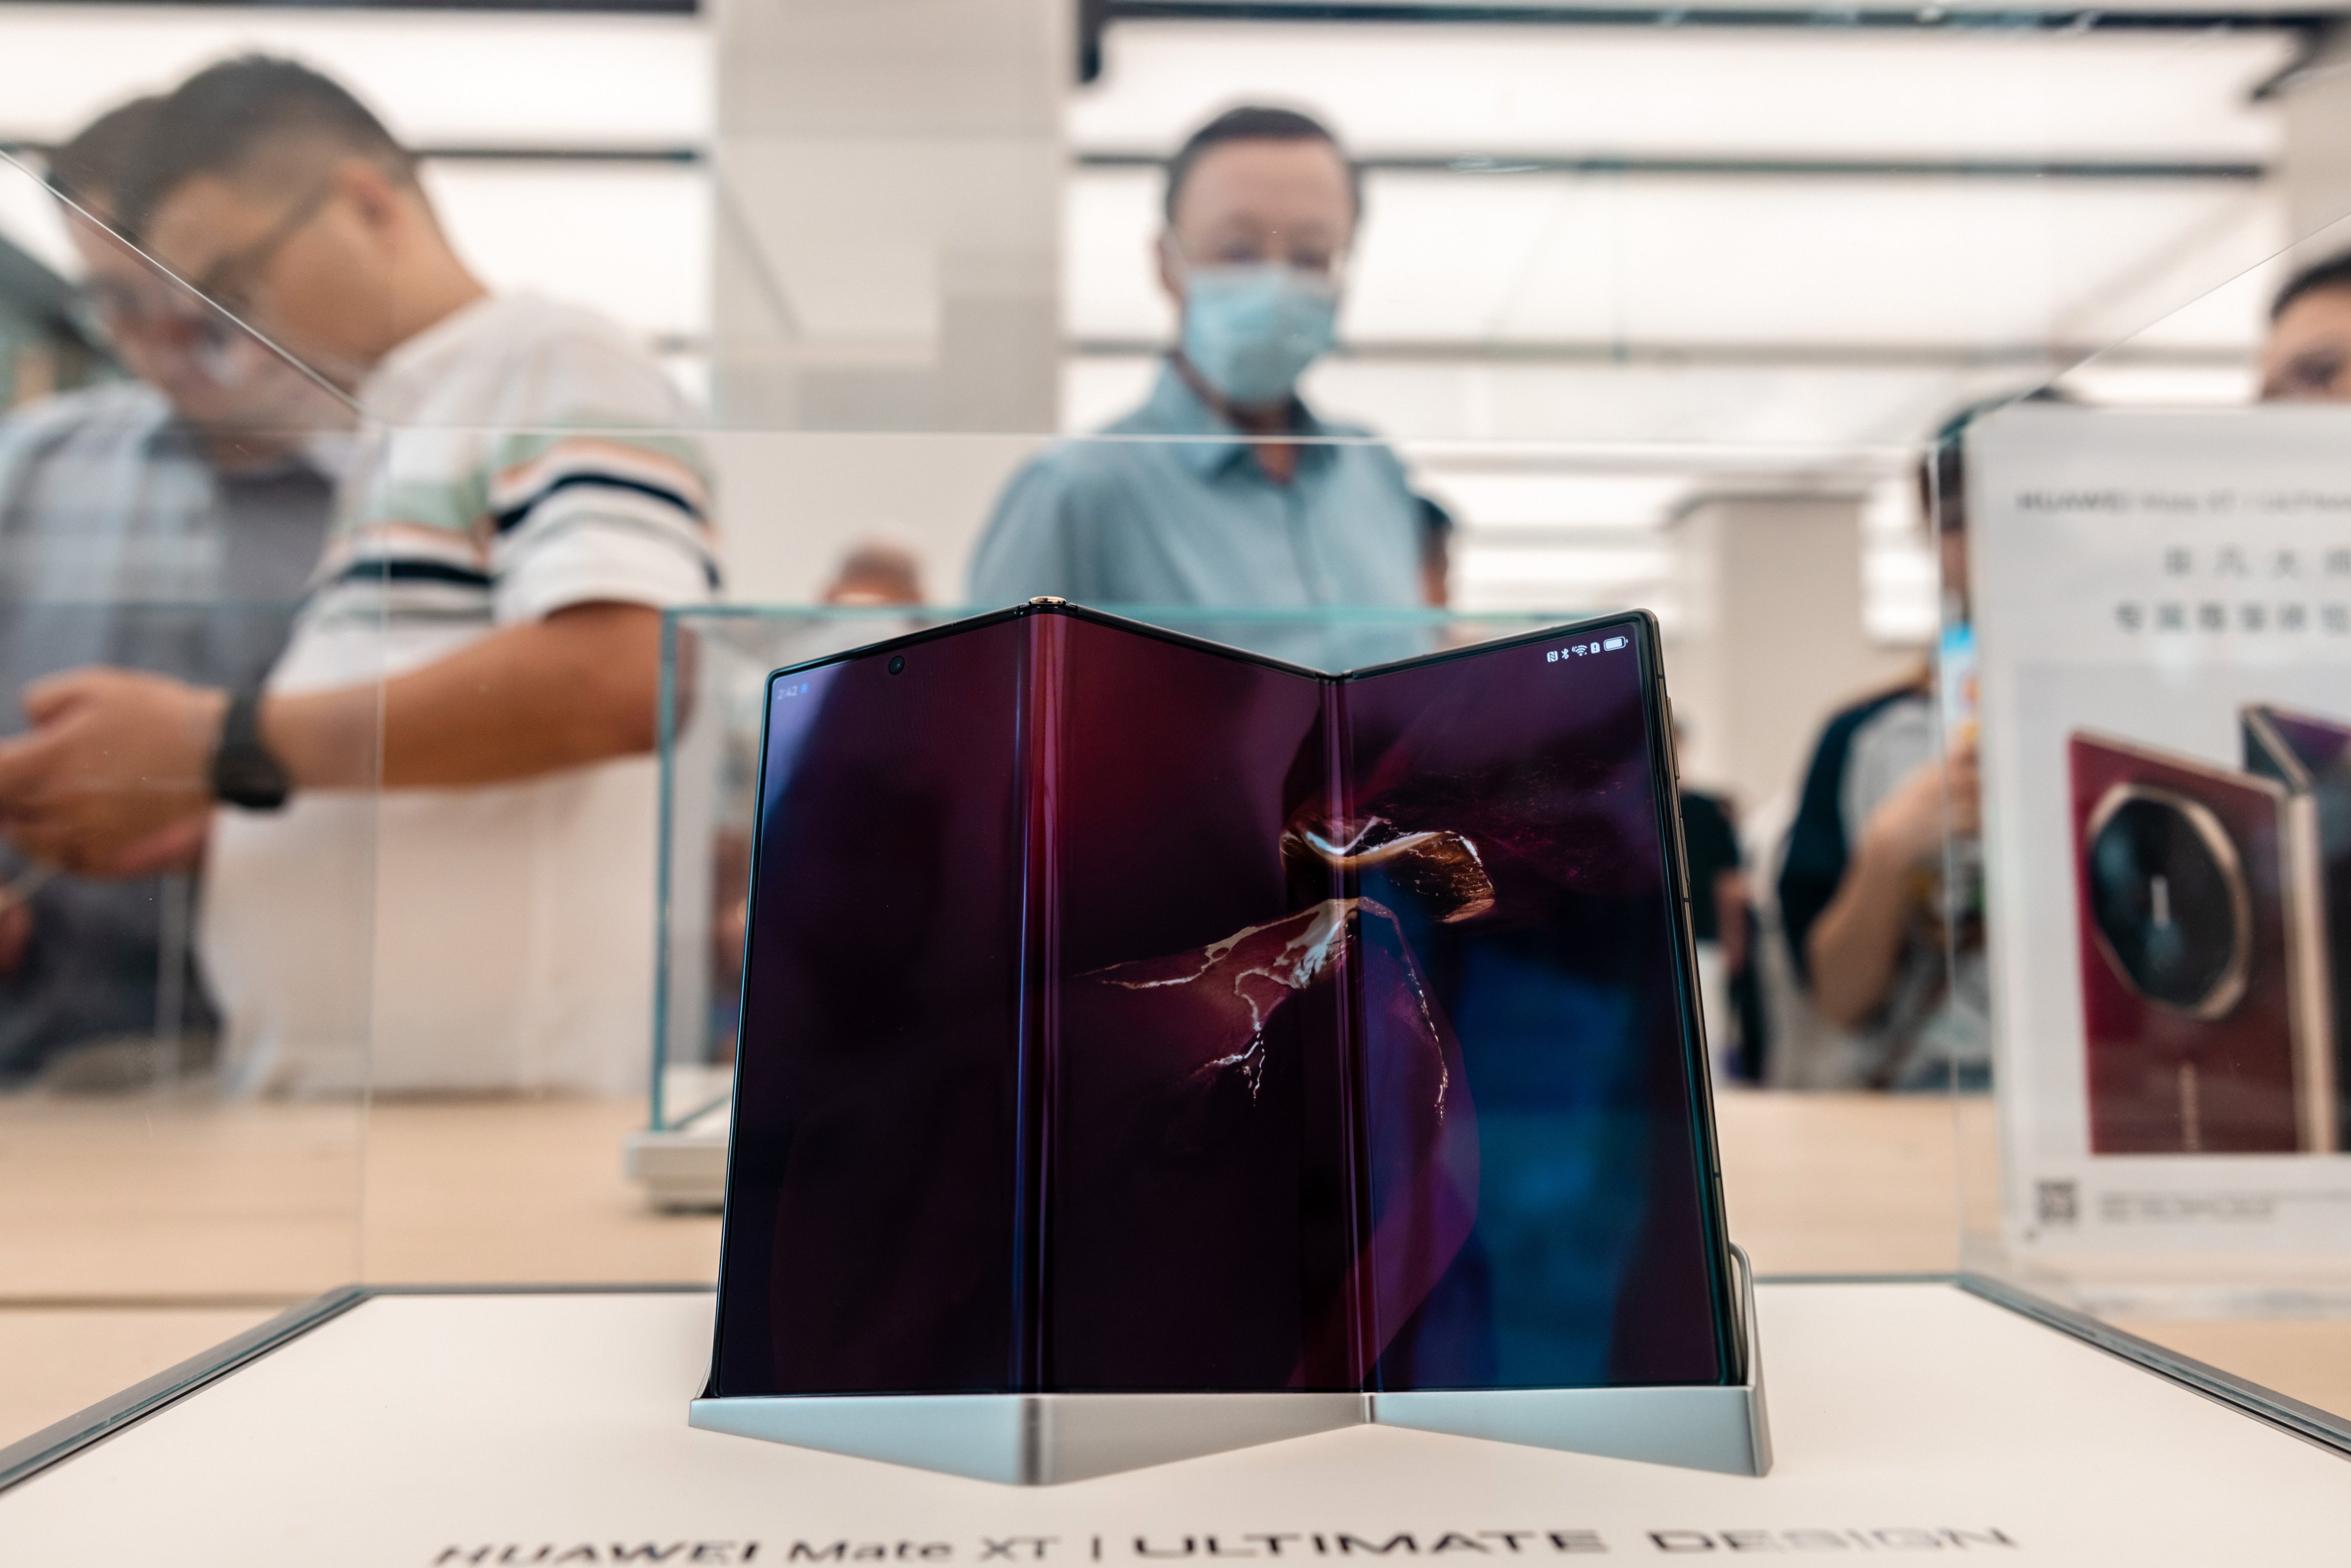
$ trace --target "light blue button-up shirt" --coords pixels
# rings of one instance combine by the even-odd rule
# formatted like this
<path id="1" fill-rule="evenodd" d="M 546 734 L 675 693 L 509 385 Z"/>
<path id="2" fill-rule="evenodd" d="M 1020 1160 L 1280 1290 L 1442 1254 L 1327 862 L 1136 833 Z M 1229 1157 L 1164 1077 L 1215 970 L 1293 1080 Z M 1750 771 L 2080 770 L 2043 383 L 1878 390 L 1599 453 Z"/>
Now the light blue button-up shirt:
<path id="1" fill-rule="evenodd" d="M 1301 445 L 1293 478 L 1277 483 L 1258 464 L 1247 439 L 1204 402 L 1169 365 L 1144 406 L 1095 436 L 1059 443 L 1026 464 L 1006 489 L 977 549 L 972 569 L 972 602 L 997 606 L 1047 593 L 1087 604 L 1295 609 L 1336 606 L 1407 607 L 1422 604 L 1420 506 L 1395 454 L 1363 431 L 1303 418 L 1299 435 L 1332 443 Z"/>

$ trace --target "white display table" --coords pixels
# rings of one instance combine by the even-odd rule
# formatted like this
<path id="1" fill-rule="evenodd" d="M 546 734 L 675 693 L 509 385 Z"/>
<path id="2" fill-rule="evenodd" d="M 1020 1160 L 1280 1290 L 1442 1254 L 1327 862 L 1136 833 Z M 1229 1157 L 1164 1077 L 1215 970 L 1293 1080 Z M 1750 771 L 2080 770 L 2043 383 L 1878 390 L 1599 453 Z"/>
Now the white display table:
<path id="1" fill-rule="evenodd" d="M 705 1375 L 712 1298 L 702 1291 L 371 1295 L 0 1493 L 0 1562 L 51 1568 L 170 1563 L 176 1568 L 420 1568 L 449 1564 L 1127 1563 L 1214 1558 L 1533 1560 L 1936 1553 L 2040 1564 L 2341 1563 L 2350 1560 L 2351 1463 L 2334 1451 L 1945 1281 L 1765 1283 L 1757 1291 L 1777 1468 L 1762 1480 L 1366 1427 L 1060 1487 L 1018 1490 L 689 1429 L 684 1416 Z M 42 1437 L 0 1458 L 25 1463 Z"/>

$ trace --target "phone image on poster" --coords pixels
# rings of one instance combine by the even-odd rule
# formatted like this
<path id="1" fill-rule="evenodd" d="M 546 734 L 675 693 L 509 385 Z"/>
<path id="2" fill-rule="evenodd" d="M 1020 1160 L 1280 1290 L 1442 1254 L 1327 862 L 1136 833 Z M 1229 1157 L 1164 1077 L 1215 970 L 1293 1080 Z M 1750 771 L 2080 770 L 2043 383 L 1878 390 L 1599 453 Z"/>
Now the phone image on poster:
<path id="1" fill-rule="evenodd" d="M 2277 781 L 2079 730 L 2069 739 L 2091 1149 L 2093 1155 L 2323 1153 L 2337 1148 L 2335 1045 L 2326 1019 L 2315 847 L 2308 804 Z"/>
<path id="2" fill-rule="evenodd" d="M 2268 705 L 2250 705 L 2240 715 L 2247 770 L 2282 784 L 2298 802 L 2307 801 L 2305 828 L 2314 838 L 2317 917 L 2324 933 L 2313 949 L 2324 969 L 2338 1131 L 2351 1123 L 2351 1041 L 2345 1037 L 2351 1021 L 2351 723 Z"/>

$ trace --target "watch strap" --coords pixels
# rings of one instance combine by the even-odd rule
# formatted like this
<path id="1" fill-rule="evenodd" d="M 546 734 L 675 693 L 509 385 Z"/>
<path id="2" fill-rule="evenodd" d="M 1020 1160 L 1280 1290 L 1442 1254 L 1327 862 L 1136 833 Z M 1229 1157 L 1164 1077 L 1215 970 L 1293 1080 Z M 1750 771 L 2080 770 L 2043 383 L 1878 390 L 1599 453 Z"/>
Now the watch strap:
<path id="1" fill-rule="evenodd" d="M 273 810 L 282 808 L 292 792 L 292 779 L 286 768 L 263 742 L 258 723 L 259 691 L 246 690 L 233 694 L 223 718 L 218 741 L 210 763 L 209 779 L 213 793 L 223 803 L 251 810 Z"/>

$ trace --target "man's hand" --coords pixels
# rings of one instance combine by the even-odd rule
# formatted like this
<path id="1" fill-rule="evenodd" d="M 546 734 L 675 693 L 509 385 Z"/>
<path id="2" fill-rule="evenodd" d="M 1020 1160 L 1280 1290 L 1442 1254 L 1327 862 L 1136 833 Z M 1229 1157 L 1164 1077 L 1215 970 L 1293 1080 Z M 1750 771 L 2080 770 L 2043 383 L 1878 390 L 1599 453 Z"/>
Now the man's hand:
<path id="1" fill-rule="evenodd" d="M 1836 894 L 1806 939 L 1813 1001 L 1823 1016 L 1842 1028 L 1858 1027 L 1883 1004 L 1910 926 L 1920 869 L 1939 861 L 1946 821 L 1955 834 L 1974 835 L 1980 828 L 1980 765 L 1972 736 L 1955 745 L 1940 765 L 1931 760 L 1919 766 L 1893 790 L 1868 818 Z"/>
<path id="2" fill-rule="evenodd" d="M 1863 827 L 1864 851 L 1879 855 L 1890 864 L 1906 867 L 1938 859 L 1947 824 L 1959 836 L 1973 836 L 1980 831 L 1980 765 L 1973 738 L 1956 744 L 1939 767 L 1931 761 L 1916 768 L 1880 804 Z"/>
<path id="3" fill-rule="evenodd" d="M 208 813 L 213 803 L 207 776 L 228 695 L 153 674 L 99 668 L 71 671 L 32 684 L 24 694 L 24 711 L 37 727 L 30 734 L 0 743 L 0 832 L 32 856 L 76 872 L 101 874 L 118 872 L 125 853 Z"/>
<path id="4" fill-rule="evenodd" d="M 538 621 L 504 628 L 436 662 L 383 682 L 265 697 L 257 716 L 262 739 L 302 790 L 471 787 L 522 779 L 653 749 L 656 733 L 661 612 L 647 605 L 598 601 L 562 608 Z M 208 775 L 228 695 L 152 674 L 86 668 L 28 686 L 25 709 L 38 727 L 31 735 L 0 744 L 0 832 L 35 857 L 77 872 L 126 876 L 184 862 L 197 852 L 213 801 Z"/>

